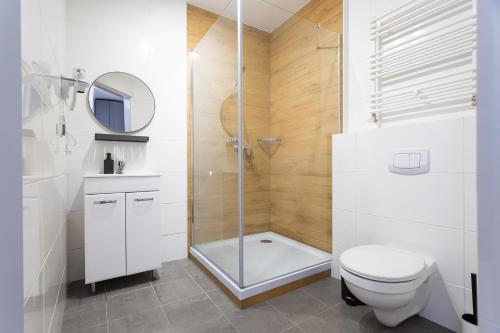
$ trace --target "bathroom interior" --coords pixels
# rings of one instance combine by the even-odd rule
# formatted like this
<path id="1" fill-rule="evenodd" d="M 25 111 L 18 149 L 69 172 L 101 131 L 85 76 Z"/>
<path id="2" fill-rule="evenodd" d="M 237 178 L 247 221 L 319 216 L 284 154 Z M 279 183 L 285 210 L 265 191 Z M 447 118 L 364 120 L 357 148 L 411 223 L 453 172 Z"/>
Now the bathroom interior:
<path id="1" fill-rule="evenodd" d="M 21 332 L 369 332 L 479 332 L 500 332 L 500 323 L 489 307 L 499 300 L 485 291 L 500 273 L 480 262 L 478 210 L 478 111 L 482 98 L 478 91 L 478 0 L 457 0 L 131 0 L 7 0 L 19 4 L 21 81 L 18 116 L 22 122 L 22 309 Z M 489 224 L 484 224 L 482 236 L 487 238 Z"/>

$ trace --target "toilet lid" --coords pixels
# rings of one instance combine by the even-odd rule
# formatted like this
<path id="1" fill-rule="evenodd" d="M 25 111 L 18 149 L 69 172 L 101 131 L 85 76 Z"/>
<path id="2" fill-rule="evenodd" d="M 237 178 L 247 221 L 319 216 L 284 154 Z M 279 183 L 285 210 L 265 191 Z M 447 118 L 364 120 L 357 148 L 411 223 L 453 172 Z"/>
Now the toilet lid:
<path id="1" fill-rule="evenodd" d="M 422 256 L 402 250 L 379 245 L 366 245 L 352 248 L 342 253 L 340 257 L 340 263 L 344 269 L 356 275 L 372 280 L 384 282 L 403 282 L 415 280 L 425 269 L 425 260 Z"/>

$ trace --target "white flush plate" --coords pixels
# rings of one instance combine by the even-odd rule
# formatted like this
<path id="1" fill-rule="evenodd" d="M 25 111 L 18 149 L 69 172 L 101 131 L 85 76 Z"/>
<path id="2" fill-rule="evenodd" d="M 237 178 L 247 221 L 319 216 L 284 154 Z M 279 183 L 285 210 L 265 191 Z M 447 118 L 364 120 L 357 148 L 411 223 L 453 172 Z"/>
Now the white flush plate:
<path id="1" fill-rule="evenodd" d="M 414 175 L 428 173 L 430 165 L 429 164 L 429 149 L 399 149 L 392 152 L 388 166 L 390 171 L 394 173 L 406 175 Z"/>

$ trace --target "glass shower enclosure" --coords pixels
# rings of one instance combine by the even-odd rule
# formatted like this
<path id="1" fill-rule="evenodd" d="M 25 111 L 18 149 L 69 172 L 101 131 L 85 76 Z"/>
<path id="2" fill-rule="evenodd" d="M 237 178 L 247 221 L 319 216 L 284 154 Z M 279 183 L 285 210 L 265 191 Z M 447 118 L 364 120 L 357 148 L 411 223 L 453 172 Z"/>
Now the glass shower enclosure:
<path id="1" fill-rule="evenodd" d="M 237 0 L 217 17 L 189 54 L 190 70 L 190 110 L 191 224 L 190 255 L 203 265 L 240 300 L 315 274 L 329 272 L 331 262 L 331 135 L 341 131 L 340 75 L 341 35 L 296 13 L 285 12 L 281 21 L 266 25 L 255 21 L 247 12 L 251 10 L 251 0 Z"/>

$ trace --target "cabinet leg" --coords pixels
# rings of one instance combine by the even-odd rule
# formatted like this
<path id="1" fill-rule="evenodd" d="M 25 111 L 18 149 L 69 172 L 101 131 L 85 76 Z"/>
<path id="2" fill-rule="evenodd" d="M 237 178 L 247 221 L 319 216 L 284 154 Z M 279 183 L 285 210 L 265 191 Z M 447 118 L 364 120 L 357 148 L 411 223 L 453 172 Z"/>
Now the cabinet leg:
<path id="1" fill-rule="evenodd" d="M 96 285 L 95 283 L 91 283 L 90 286 L 90 293 L 91 295 L 95 295 L 96 293 Z"/>
<path id="2" fill-rule="evenodd" d="M 152 281 L 158 280 L 157 279 L 157 273 L 155 269 L 151 270 L 151 277 Z"/>

